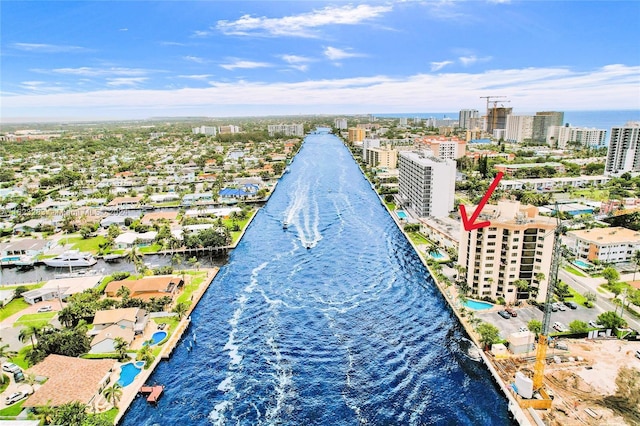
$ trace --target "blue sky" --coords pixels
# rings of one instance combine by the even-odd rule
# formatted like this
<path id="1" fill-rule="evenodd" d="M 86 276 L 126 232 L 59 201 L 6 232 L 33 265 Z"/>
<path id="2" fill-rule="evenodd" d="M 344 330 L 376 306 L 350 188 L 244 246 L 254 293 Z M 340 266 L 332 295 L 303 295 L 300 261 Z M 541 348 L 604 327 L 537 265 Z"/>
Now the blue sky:
<path id="1" fill-rule="evenodd" d="M 1 114 L 3 122 L 24 119 L 117 119 L 191 115 L 232 116 L 294 114 L 336 114 L 453 111 L 465 108 L 485 109 L 484 95 L 505 95 L 514 111 L 640 109 L 640 1 L 409 1 L 379 2 L 243 1 L 103 1 L 99 2 L 29 1 L 4 1 L 0 3 Z"/>

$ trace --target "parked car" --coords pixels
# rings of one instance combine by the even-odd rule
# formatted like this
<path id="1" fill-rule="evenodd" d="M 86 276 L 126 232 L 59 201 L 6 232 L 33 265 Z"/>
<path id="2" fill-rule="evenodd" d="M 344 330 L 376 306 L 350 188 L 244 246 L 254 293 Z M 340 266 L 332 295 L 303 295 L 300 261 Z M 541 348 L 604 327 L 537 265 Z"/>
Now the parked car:
<path id="1" fill-rule="evenodd" d="M 8 406 L 9 405 L 13 404 L 21 400 L 27 396 L 27 394 L 22 392 L 14 392 L 5 398 L 5 402 Z"/>
<path id="2" fill-rule="evenodd" d="M 566 311 L 566 309 L 567 309 L 565 305 L 561 303 L 557 303 L 556 305 L 559 311 Z"/>
<path id="3" fill-rule="evenodd" d="M 52 306 L 50 305 L 46 305 L 41 307 L 37 310 L 38 313 L 51 312 L 52 310 Z"/>
<path id="4" fill-rule="evenodd" d="M 2 364 L 2 369 L 3 371 L 13 373 L 22 371 L 20 367 L 15 364 L 10 362 L 7 362 Z"/>
<path id="5" fill-rule="evenodd" d="M 498 312 L 499 315 L 504 318 L 507 319 L 511 318 L 511 314 L 506 311 L 507 310 L 503 310 Z"/>
<path id="6" fill-rule="evenodd" d="M 596 328 L 600 328 L 603 327 L 594 320 L 590 320 L 588 323 L 589 326 L 592 327 Z"/>
<path id="7" fill-rule="evenodd" d="M 555 347 L 557 349 L 564 350 L 568 350 L 568 347 L 566 343 L 564 342 L 556 342 Z"/>
<path id="8" fill-rule="evenodd" d="M 559 332 L 563 332 L 567 331 L 566 327 L 561 323 L 560 322 L 556 322 L 553 324 L 553 328 Z"/>
<path id="9" fill-rule="evenodd" d="M 505 308 L 505 311 L 511 315 L 513 317 L 517 317 L 517 312 L 512 308 L 509 307 Z"/>
<path id="10" fill-rule="evenodd" d="M 576 303 L 572 301 L 567 301 L 563 303 L 571 309 L 577 309 L 578 307 L 577 303 Z"/>

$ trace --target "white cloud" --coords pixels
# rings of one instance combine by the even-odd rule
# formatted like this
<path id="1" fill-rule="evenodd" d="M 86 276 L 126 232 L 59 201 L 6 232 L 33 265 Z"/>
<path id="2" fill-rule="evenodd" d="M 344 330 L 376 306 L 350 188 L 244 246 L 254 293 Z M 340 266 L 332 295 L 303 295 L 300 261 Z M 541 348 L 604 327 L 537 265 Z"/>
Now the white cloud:
<path id="1" fill-rule="evenodd" d="M 78 46 L 66 45 L 58 45 L 38 43 L 13 43 L 11 46 L 16 49 L 24 51 L 27 51 L 39 53 L 74 53 L 85 52 L 89 50 L 83 47 Z"/>
<path id="2" fill-rule="evenodd" d="M 197 80 L 207 80 L 213 76 L 209 74 L 201 74 L 199 75 L 178 75 L 177 77 L 181 78 Z"/>
<path id="3" fill-rule="evenodd" d="M 220 67 L 231 71 L 237 69 L 248 69 L 261 68 L 270 67 L 273 65 L 263 62 L 250 61 L 242 60 L 234 60 L 233 62 L 225 64 L 220 64 Z"/>
<path id="4" fill-rule="evenodd" d="M 227 35 L 246 35 L 275 36 L 317 37 L 316 29 L 330 25 L 356 25 L 379 17 L 391 11 L 393 7 L 386 5 L 371 5 L 361 4 L 356 6 L 350 5 L 339 7 L 328 7 L 308 13 L 277 18 L 255 17 L 245 14 L 235 21 L 220 20 L 214 28 Z M 211 31 L 196 31 L 196 36 L 204 36 L 209 35 Z"/>
<path id="5" fill-rule="evenodd" d="M 327 47 L 323 53 L 329 60 L 334 61 L 339 61 L 343 59 L 355 57 L 362 57 L 366 55 L 361 54 L 348 52 L 347 50 L 331 47 Z"/>
<path id="6" fill-rule="evenodd" d="M 33 71 L 44 73 L 50 73 L 68 75 L 72 75 L 89 77 L 110 76 L 142 76 L 146 75 L 150 72 L 147 70 L 136 68 L 112 67 L 105 68 L 83 67 L 76 68 L 58 68 L 49 70 L 39 69 L 34 69 Z"/>
<path id="7" fill-rule="evenodd" d="M 487 62 L 491 60 L 492 58 L 488 56 L 489 57 L 484 57 L 480 58 L 474 55 L 471 55 L 467 56 L 462 56 L 457 59 L 461 62 L 462 66 L 467 66 L 480 62 Z"/>
<path id="8" fill-rule="evenodd" d="M 640 66 L 613 64 L 601 68 L 578 72 L 565 67 L 492 70 L 476 74 L 464 73 L 420 74 L 399 77 L 377 76 L 327 80 L 271 83 L 242 81 L 234 82 L 214 82 L 210 87 L 164 90 L 127 88 L 124 80 L 119 82 L 119 89 L 84 92 L 68 91 L 63 93 L 2 95 L 0 115 L 4 118 L 32 116 L 59 117 L 61 110 L 76 117 L 98 117 L 107 114 L 121 118 L 148 117 L 155 114 L 170 115 L 199 114 L 224 116 L 235 115 L 256 115 L 314 113 L 340 113 L 434 111 L 454 111 L 464 107 L 484 107 L 484 100 L 479 98 L 498 91 L 511 99 L 510 106 L 517 110 L 528 111 L 552 108 L 558 110 L 611 109 L 640 109 L 637 89 L 640 76 Z"/>
<path id="9" fill-rule="evenodd" d="M 438 71 L 448 65 L 453 64 L 453 61 L 451 61 L 445 60 L 447 61 L 435 62 L 431 62 L 431 71 Z"/>
<path id="10" fill-rule="evenodd" d="M 281 55 L 280 58 L 285 62 L 289 64 L 289 68 L 295 69 L 303 72 L 309 69 L 308 63 L 313 61 L 313 59 L 307 57 L 295 55 Z"/>
<path id="11" fill-rule="evenodd" d="M 124 32 L 128 31 L 128 28 L 120 28 L 118 31 Z"/>
<path id="12" fill-rule="evenodd" d="M 120 78 L 107 78 L 107 85 L 115 87 L 124 86 L 135 86 L 147 80 L 147 77 L 124 77 Z"/>
<path id="13" fill-rule="evenodd" d="M 205 59 L 200 57 L 194 56 L 184 56 L 183 59 L 190 62 L 194 62 L 199 64 L 203 64 L 207 62 L 209 62 Z"/>

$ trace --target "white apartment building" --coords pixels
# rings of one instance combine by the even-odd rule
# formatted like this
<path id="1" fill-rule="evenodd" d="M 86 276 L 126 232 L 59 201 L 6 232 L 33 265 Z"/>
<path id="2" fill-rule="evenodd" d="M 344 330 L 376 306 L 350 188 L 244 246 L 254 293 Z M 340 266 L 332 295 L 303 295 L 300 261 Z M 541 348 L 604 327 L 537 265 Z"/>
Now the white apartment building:
<path id="1" fill-rule="evenodd" d="M 398 163 L 399 175 L 398 180 L 399 188 L 398 197 L 403 207 L 413 210 L 418 217 L 445 217 L 454 209 L 454 203 L 456 164 L 454 160 L 441 160 L 430 156 L 424 151 L 403 151 L 398 153 Z"/>
<path id="2" fill-rule="evenodd" d="M 459 111 L 459 127 L 463 129 L 473 129 L 478 127 L 479 121 L 479 114 L 478 110 L 472 109 L 465 109 Z"/>
<path id="3" fill-rule="evenodd" d="M 550 271 L 555 235 L 556 220 L 550 217 L 540 216 L 536 207 L 528 205 L 524 206 L 516 201 L 501 201 L 496 205 L 486 205 L 477 221 L 489 220 L 491 224 L 487 227 L 472 230 L 468 232 L 462 228 L 460 242 L 458 263 L 465 268 L 462 275 L 470 296 L 476 298 L 488 297 L 494 300 L 501 296 L 508 303 L 513 303 L 520 299 L 528 299 L 530 296 L 541 302 L 545 299 Z M 514 283 L 518 280 L 523 280 L 527 282 L 531 291 L 519 291 Z M 466 210 L 470 216 L 474 211 L 476 206 L 470 206 Z"/>
<path id="4" fill-rule="evenodd" d="M 334 127 L 339 130 L 345 130 L 348 128 L 347 119 L 345 118 L 336 118 L 334 121 Z"/>
<path id="5" fill-rule="evenodd" d="M 566 149 L 569 142 L 577 142 L 584 147 L 597 148 L 604 147 L 606 144 L 606 139 L 607 131 L 603 129 L 577 127 L 563 126 L 549 126 L 547 134 L 547 144 L 562 149 Z"/>
<path id="6" fill-rule="evenodd" d="M 570 231 L 566 233 L 565 242 L 569 250 L 574 254 L 577 259 L 592 261 L 597 260 L 601 262 L 612 263 L 629 262 L 634 252 L 640 250 L 640 233 L 626 228 L 618 227 L 611 228 L 597 228 L 582 230 Z"/>
<path id="7" fill-rule="evenodd" d="M 380 139 L 375 138 L 365 138 L 362 142 L 362 157 L 363 161 L 367 161 L 368 151 L 370 149 L 376 148 L 380 148 L 381 142 L 380 144 Z"/>
<path id="8" fill-rule="evenodd" d="M 609 174 L 617 174 L 627 172 L 640 172 L 640 122 L 628 122 L 624 127 L 612 127 L 610 140 L 605 168 L 605 172 Z"/>
<path id="9" fill-rule="evenodd" d="M 304 137 L 304 129 L 303 124 L 278 124 L 276 125 L 268 125 L 268 133 L 271 138 L 276 134 L 282 134 L 285 136 L 293 136 Z"/>
<path id="10" fill-rule="evenodd" d="M 217 128 L 213 126 L 204 126 L 203 124 L 203 126 L 192 128 L 192 133 L 195 134 L 203 134 L 211 136 L 216 136 L 217 132 Z"/>
<path id="11" fill-rule="evenodd" d="M 529 115 L 508 115 L 506 121 L 506 127 L 505 140 L 512 143 L 521 143 L 527 140 L 531 140 L 533 135 L 533 127 L 534 117 Z"/>

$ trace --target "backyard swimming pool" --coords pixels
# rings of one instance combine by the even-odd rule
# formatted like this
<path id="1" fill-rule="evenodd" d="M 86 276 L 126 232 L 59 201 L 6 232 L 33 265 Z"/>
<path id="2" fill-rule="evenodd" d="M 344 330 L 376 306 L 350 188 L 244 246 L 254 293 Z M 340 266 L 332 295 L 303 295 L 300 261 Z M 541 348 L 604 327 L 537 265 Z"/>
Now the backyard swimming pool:
<path id="1" fill-rule="evenodd" d="M 120 386 L 125 387 L 132 383 L 136 376 L 139 374 L 141 370 L 138 366 L 138 362 L 135 363 L 131 362 L 121 366 L 120 378 L 117 382 Z M 144 365 L 144 362 L 141 363 Z"/>
<path id="2" fill-rule="evenodd" d="M 493 304 L 486 302 L 479 301 L 467 299 L 463 304 L 465 307 L 470 309 L 477 310 L 484 310 L 489 309 L 493 307 Z"/>
<path id="3" fill-rule="evenodd" d="M 397 216 L 401 219 L 405 219 L 407 218 L 407 214 L 403 211 L 402 210 L 398 210 L 399 211 L 396 211 Z"/>
<path id="4" fill-rule="evenodd" d="M 152 336 L 150 345 L 153 346 L 157 345 L 160 342 L 165 339 L 167 335 L 167 331 L 156 331 Z M 144 342 L 143 345 L 147 345 L 147 342 Z"/>
<path id="5" fill-rule="evenodd" d="M 438 251 L 431 251 L 433 252 L 429 252 L 429 254 L 432 258 L 436 260 L 443 259 L 445 256 L 441 253 Z"/>

